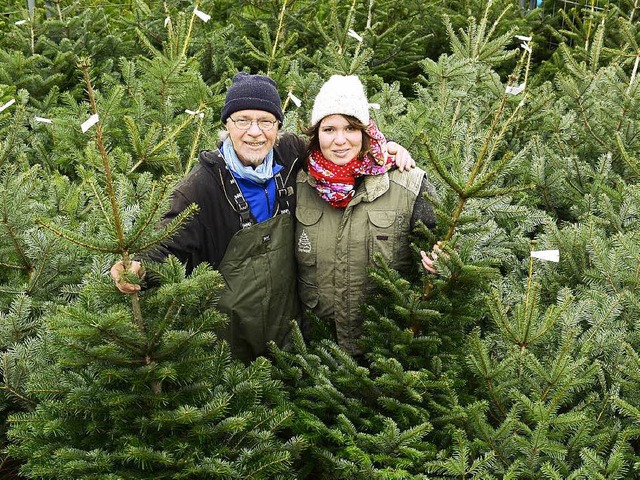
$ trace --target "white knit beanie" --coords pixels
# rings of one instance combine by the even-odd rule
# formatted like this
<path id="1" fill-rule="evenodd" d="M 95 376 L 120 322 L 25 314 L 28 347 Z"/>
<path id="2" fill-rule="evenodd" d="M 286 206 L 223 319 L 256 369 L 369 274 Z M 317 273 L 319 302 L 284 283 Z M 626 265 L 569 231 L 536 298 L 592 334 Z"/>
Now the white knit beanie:
<path id="1" fill-rule="evenodd" d="M 347 76 L 337 75 L 333 75 L 321 88 L 315 99 L 312 111 L 311 122 L 313 127 L 325 117 L 330 115 L 337 114 L 349 115 L 356 118 L 365 125 L 369 125 L 369 113 L 368 109 L 369 105 L 363 86 L 358 77 L 354 75 Z"/>

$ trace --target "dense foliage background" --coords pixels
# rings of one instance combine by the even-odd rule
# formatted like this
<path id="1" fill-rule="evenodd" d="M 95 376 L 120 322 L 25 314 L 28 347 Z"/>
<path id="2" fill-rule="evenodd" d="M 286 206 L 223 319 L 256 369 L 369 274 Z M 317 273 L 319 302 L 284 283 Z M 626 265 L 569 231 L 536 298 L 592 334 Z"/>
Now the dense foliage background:
<path id="1" fill-rule="evenodd" d="M 515 1 L 314 0 L 66 2 L 53 0 L 29 12 L 23 2 L 9 2 L 0 16 L 0 427 L 1 478 L 74 479 L 294 479 L 491 479 L 612 479 L 640 477 L 640 359 L 638 286 L 640 279 L 640 37 L 638 0 L 568 2 L 545 0 L 529 11 Z M 309 345 L 296 331 L 295 348 L 243 366 L 211 332 L 224 318 L 215 310 L 215 294 L 221 286 L 220 274 L 203 265 L 189 276 L 175 259 L 148 267 L 163 279 L 162 286 L 134 296 L 119 295 L 107 273 L 112 262 L 141 252 L 175 232 L 183 218 L 161 230 L 155 229 L 173 186 L 195 163 L 199 149 L 214 148 L 225 90 L 238 70 L 267 74 L 277 80 L 286 113 L 284 129 L 300 133 L 306 125 L 315 93 L 331 74 L 358 74 L 380 109 L 372 112 L 384 132 L 407 147 L 436 187 L 437 232 L 415 232 L 416 273 L 407 279 L 381 264 L 370 272 L 378 289 L 363 308 L 366 316 L 365 361 L 358 363 L 340 350 L 319 324 Z M 446 254 L 437 277 L 419 270 L 418 252 L 441 240 Z M 558 263 L 532 259 L 532 250 L 560 250 Z M 85 130 L 81 125 L 97 113 L 99 121 Z"/>

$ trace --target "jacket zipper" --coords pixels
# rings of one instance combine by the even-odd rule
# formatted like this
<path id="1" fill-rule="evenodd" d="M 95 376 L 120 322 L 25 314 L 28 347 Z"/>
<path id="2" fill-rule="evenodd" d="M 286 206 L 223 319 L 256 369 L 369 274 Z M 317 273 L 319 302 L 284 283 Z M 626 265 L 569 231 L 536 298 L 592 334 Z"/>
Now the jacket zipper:
<path id="1" fill-rule="evenodd" d="M 266 197 L 267 208 L 269 216 L 269 218 L 271 218 L 273 214 L 272 211 L 268 193 L 268 188 L 264 188 L 265 197 Z"/>
<path id="2" fill-rule="evenodd" d="M 290 176 L 294 169 L 294 167 L 299 158 L 300 157 L 296 157 L 292 163 L 287 176 L 284 182 L 286 186 Z"/>

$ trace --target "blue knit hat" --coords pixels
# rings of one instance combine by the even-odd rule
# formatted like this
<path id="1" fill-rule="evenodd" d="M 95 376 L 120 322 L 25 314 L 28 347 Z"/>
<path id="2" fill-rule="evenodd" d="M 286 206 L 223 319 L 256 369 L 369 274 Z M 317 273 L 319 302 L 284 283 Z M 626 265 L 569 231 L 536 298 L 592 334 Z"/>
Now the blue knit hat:
<path id="1" fill-rule="evenodd" d="M 281 101 L 275 83 L 271 78 L 260 75 L 253 75 L 243 72 L 239 72 L 233 78 L 233 83 L 229 88 L 226 95 L 225 103 L 221 111 L 221 119 L 224 124 L 229 116 L 235 112 L 242 110 L 259 110 L 266 111 L 273 114 L 281 123 L 283 119 L 283 114 L 281 106 Z"/>

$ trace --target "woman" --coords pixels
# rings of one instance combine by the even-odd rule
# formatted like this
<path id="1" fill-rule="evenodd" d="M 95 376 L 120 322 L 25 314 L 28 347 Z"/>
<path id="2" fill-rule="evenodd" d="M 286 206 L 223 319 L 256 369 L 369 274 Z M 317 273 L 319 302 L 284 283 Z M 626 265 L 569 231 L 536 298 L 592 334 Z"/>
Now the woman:
<path id="1" fill-rule="evenodd" d="M 408 235 L 419 219 L 429 228 L 435 227 L 435 214 L 432 206 L 422 194 L 432 188 L 426 180 L 424 171 L 416 168 L 405 173 L 391 168 L 394 164 L 394 158 L 387 154 L 386 140 L 369 117 L 369 105 L 360 80 L 355 76 L 334 75 L 324 84 L 314 102 L 309 133 L 310 140 L 305 169 L 297 175 L 296 254 L 298 265 L 298 289 L 303 304 L 321 319 L 330 322 L 335 328 L 338 344 L 354 356 L 361 353 L 356 340 L 362 335 L 362 318 L 359 310 L 371 285 L 366 271 L 374 262 L 374 254 L 379 253 L 394 269 L 411 271 L 412 261 Z"/>

